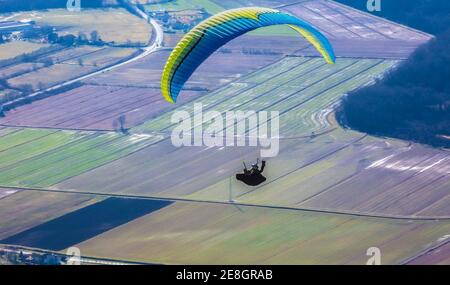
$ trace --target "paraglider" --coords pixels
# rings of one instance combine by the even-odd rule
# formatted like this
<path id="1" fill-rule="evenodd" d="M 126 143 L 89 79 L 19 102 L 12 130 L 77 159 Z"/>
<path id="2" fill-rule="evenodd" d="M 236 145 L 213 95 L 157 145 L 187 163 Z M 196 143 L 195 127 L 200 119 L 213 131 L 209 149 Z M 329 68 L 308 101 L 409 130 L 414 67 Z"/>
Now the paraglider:
<path id="1" fill-rule="evenodd" d="M 266 166 L 266 161 L 263 160 L 262 163 L 261 170 L 259 167 L 259 158 L 256 163 L 251 165 L 253 166 L 249 170 L 244 162 L 244 173 L 238 174 L 236 174 L 236 179 L 250 186 L 257 186 L 261 184 L 267 180 L 262 174 L 263 173 Z"/>
<path id="2" fill-rule="evenodd" d="M 276 25 L 287 25 L 299 33 L 309 41 L 319 52 L 329 65 L 335 63 L 335 57 L 333 49 L 329 41 L 323 34 L 310 24 L 288 13 L 273 9 L 256 7 L 248 7 L 228 10 L 215 15 L 207 19 L 195 27 L 188 33 L 184 37 L 175 48 L 168 59 L 164 69 L 161 84 L 162 93 L 165 99 L 171 103 L 175 103 L 180 92 L 183 86 L 189 78 L 202 63 L 213 53 L 228 42 L 248 32 L 259 28 Z"/>

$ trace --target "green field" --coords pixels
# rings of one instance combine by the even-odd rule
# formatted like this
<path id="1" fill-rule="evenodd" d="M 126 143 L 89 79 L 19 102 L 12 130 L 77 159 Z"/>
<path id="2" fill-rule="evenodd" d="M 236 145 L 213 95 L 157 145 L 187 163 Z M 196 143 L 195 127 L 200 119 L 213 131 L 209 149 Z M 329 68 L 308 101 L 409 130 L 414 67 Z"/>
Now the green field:
<path id="1" fill-rule="evenodd" d="M 363 134 L 336 128 L 331 108 L 343 94 L 362 85 L 370 83 L 377 76 L 393 66 L 397 62 L 386 60 L 340 58 L 335 66 L 326 65 L 321 58 L 288 57 L 186 104 L 181 104 L 175 110 L 163 114 L 133 129 L 133 133 L 160 132 L 170 134 L 172 128 L 171 119 L 173 112 L 183 110 L 192 113 L 194 103 L 203 103 L 205 112 L 211 110 L 222 112 L 230 110 L 275 110 L 280 112 L 281 140 L 282 151 L 278 157 L 271 159 L 267 174 L 270 181 L 275 181 L 257 189 L 254 194 L 244 195 L 250 188 L 233 180 L 231 185 L 236 198 L 243 201 L 261 204 L 292 205 L 314 192 L 318 192 L 342 178 L 355 172 L 358 167 L 358 159 L 341 168 L 341 160 L 353 158 L 348 151 L 338 155 L 339 159 L 333 161 L 332 153 L 345 148 L 361 138 Z M 147 149 L 129 158 L 118 161 L 87 174 L 62 182 L 56 186 L 60 189 L 78 189 L 89 192 L 132 194 L 176 198 L 189 198 L 203 200 L 223 201 L 229 199 L 230 177 L 239 169 L 244 159 L 254 159 L 255 150 L 219 149 L 207 151 L 194 148 L 183 148 L 176 152 L 165 144 L 170 144 L 170 140 L 159 141 L 156 149 Z M 164 173 L 181 172 L 184 183 L 176 185 L 164 180 Z M 322 174 L 321 169 L 330 171 L 335 167 L 339 168 L 335 176 L 327 174 L 328 179 L 319 180 Z M 117 171 L 125 176 L 118 180 L 115 175 L 103 181 L 97 178 Z M 299 186 L 309 178 L 312 187 L 306 192 Z M 330 132 L 314 139 L 309 138 L 313 131 L 319 133 Z M 197 168 L 201 169 L 205 168 L 205 172 L 195 173 Z M 311 163 L 324 156 L 323 160 Z M 150 161 L 143 157 L 154 157 Z M 205 129 L 210 122 L 204 122 Z M 373 154 L 383 155 L 382 151 Z M 198 178 L 199 173 L 203 174 L 201 179 Z M 331 156 L 329 161 L 325 156 Z"/>
<path id="2" fill-rule="evenodd" d="M 434 241 L 450 231 L 450 222 L 440 222 L 403 221 L 384 219 L 363 218 L 341 215 L 334 215 L 228 205 L 219 205 L 192 203 L 176 203 L 159 211 L 143 217 L 77 245 L 84 253 L 90 256 L 103 257 L 171 264 L 330 264 L 357 264 L 364 265 L 368 259 L 366 252 L 369 247 L 379 247 L 382 253 L 382 264 L 397 263 L 426 247 L 430 241 Z"/>
<path id="3" fill-rule="evenodd" d="M 368 84 L 375 78 L 396 64 L 396 61 L 368 59 L 361 60 L 348 58 L 339 59 L 336 65 L 328 65 L 321 58 L 288 57 L 261 70 L 249 75 L 198 99 L 188 104 L 179 107 L 174 111 L 186 110 L 192 113 L 194 103 L 203 103 L 205 112 L 208 109 L 225 113 L 230 110 L 260 110 L 278 111 L 281 115 L 281 135 L 285 137 L 309 134 L 313 131 L 325 131 L 329 125 L 325 120 L 315 119 L 314 115 L 332 105 L 344 94 L 362 85 Z M 135 132 L 156 131 L 170 131 L 172 127 L 170 120 L 173 112 L 168 112 L 135 128 Z M 208 127 L 208 122 L 204 122 L 204 128 Z"/>
<path id="4" fill-rule="evenodd" d="M 172 200 L 170 205 L 99 234 L 71 242 L 86 256 L 131 261 L 168 264 L 364 264 L 368 261 L 367 248 L 378 247 L 382 252 L 382 264 L 397 264 L 445 240 L 450 231 L 449 206 L 448 153 L 408 142 L 372 136 L 340 127 L 334 114 L 336 103 L 348 92 L 369 84 L 401 61 L 386 59 L 370 49 L 360 58 L 338 56 L 336 65 L 329 65 L 319 56 L 297 56 L 292 50 L 304 47 L 294 41 L 289 52 L 278 48 L 277 35 L 300 37 L 289 28 L 277 26 L 253 31 L 251 35 L 267 36 L 267 41 L 254 42 L 258 50 L 268 49 L 277 56 L 265 54 L 246 58 L 248 51 L 235 42 L 230 53 L 216 53 L 207 69 L 198 73 L 187 82 L 196 88 L 202 79 L 212 91 L 202 92 L 169 108 L 160 96 L 159 79 L 169 48 L 151 55 L 117 71 L 92 77 L 91 84 L 20 107 L 32 111 L 25 117 L 16 114 L 18 124 L 6 119 L 0 130 L 0 241 L 109 198 Z M 256 187 L 248 187 L 234 178 L 242 169 L 242 162 L 250 163 L 260 156 L 260 147 L 175 147 L 169 139 L 174 126 L 170 119 L 175 111 L 186 111 L 193 115 L 194 103 L 203 103 L 203 112 L 216 111 L 223 115 L 228 111 L 278 111 L 280 115 L 280 153 L 275 157 L 267 158 L 266 182 Z M 14 88 L 29 83 L 36 89 L 51 86 L 105 67 L 134 54 L 137 49 L 102 46 L 64 47 L 30 62 L 1 68 L 0 73 Z M 120 44 L 130 42 L 147 44 L 151 36 L 151 25 L 122 9 L 90 9 L 77 13 L 57 9 L 11 14 L 11 20 L 35 20 L 38 25 L 54 25 L 60 34 L 98 31 L 103 40 Z M 381 43 L 394 42 L 403 28 L 368 17 L 353 19 L 332 8 L 326 11 L 330 24 L 342 30 L 333 37 L 339 45 L 360 41 L 365 44 L 381 44 L 372 38 L 348 36 L 364 30 L 373 36 L 374 25 L 387 30 L 392 26 L 393 39 L 384 39 Z M 284 0 L 177 0 L 155 6 L 140 0 L 149 12 L 162 9 L 175 11 L 204 8 L 211 14 L 245 5 L 274 7 L 289 2 Z M 116 118 L 124 107 L 132 109 L 129 114 L 147 121 L 123 134 L 117 132 L 66 130 L 61 127 L 64 123 L 87 126 L 93 122 L 109 124 L 109 118 Z M 21 42 L 0 45 L 1 59 L 33 51 L 45 46 Z M 71 96 L 69 102 L 83 102 L 82 114 L 65 117 L 65 96 Z M 235 63 L 242 59 L 265 67 L 248 74 Z M 148 96 L 152 101 L 144 104 L 159 111 L 148 114 L 141 104 L 136 104 L 129 96 Z M 13 127 L 36 119 L 53 128 Z M 405 38 L 414 37 L 414 30 L 403 31 Z M 234 68 L 215 68 L 225 62 Z M 202 121 L 204 131 L 212 122 Z M 339 56 L 343 49 L 340 45 L 336 50 Z M 99 102 L 90 104 L 92 97 Z"/>
<path id="5" fill-rule="evenodd" d="M 128 136 L 112 133 L 105 134 L 90 132 L 62 131 L 54 130 L 31 129 L 18 129 L 2 136 L 0 163 L 0 185 L 4 186 L 27 187 L 47 187 L 70 177 L 75 176 L 131 153 L 153 142 L 156 138 L 149 136 Z M 2 133 L 9 129 L 1 129 Z"/>

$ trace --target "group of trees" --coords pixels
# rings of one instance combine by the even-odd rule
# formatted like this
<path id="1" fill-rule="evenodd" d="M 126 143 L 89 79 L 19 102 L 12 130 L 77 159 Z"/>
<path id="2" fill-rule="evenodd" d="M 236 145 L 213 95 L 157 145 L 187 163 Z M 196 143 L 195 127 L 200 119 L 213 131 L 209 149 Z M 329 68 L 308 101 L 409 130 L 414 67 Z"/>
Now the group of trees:
<path id="1" fill-rule="evenodd" d="M 98 45 L 104 45 L 104 43 L 100 36 L 98 32 L 94 30 L 90 34 L 90 38 L 85 34 L 80 32 L 77 36 L 71 34 L 60 36 L 57 33 L 53 32 L 49 33 L 47 37 L 49 42 L 53 44 L 59 44 L 64 46 L 85 45 L 83 44 Z"/>
<path id="2" fill-rule="evenodd" d="M 410 58 L 373 85 L 352 92 L 345 97 L 337 114 L 340 122 L 352 128 L 369 133 L 400 138 L 437 146 L 450 147 L 450 55 L 449 51 L 450 43 L 450 6 L 446 0 L 419 0 L 415 1 L 403 0 L 382 0 L 383 7 L 382 11 L 389 19 L 427 31 L 437 33 L 436 37 L 413 53 Z M 342 2 L 360 2 L 362 1 L 340 0 Z"/>

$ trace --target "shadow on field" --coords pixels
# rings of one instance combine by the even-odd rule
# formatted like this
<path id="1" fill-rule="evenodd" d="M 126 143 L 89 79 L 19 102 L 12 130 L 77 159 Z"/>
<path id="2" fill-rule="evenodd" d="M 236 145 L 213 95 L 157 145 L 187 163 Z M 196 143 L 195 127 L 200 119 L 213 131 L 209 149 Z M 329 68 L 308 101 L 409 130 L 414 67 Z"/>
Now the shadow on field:
<path id="1" fill-rule="evenodd" d="M 168 201 L 152 200 L 126 199 L 116 198 L 108 198 L 108 199 L 70 213 L 0 241 L 3 244 L 11 244 L 44 249 L 59 251 L 82 242 L 138 218 L 163 208 L 173 203 Z"/>

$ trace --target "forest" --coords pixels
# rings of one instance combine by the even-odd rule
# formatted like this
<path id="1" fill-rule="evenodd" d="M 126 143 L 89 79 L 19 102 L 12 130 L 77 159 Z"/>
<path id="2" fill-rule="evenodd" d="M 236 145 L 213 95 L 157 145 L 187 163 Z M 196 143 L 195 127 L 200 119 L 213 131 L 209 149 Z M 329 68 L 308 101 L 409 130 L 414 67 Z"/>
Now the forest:
<path id="1" fill-rule="evenodd" d="M 449 51 L 450 43 L 450 3 L 446 0 L 382 0 L 382 10 L 378 15 L 400 23 L 431 33 L 435 34 L 435 38 L 420 48 L 405 61 L 373 85 L 356 90 L 345 96 L 338 111 L 337 116 L 342 125 L 364 132 L 376 135 L 394 137 L 418 142 L 440 147 L 450 147 L 450 55 Z M 366 1 L 350 0 L 341 0 L 339 1 L 361 9 L 366 9 Z M 360 6 L 364 1 L 364 7 Z"/>

